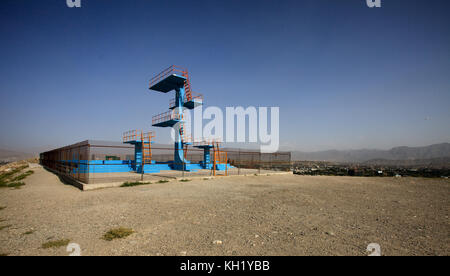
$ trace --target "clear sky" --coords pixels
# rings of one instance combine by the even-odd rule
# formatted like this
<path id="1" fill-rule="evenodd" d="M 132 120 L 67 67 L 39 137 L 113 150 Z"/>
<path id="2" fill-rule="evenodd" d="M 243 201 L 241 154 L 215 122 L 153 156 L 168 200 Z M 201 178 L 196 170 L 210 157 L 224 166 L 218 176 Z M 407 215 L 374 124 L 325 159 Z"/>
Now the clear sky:
<path id="1" fill-rule="evenodd" d="M 223 1 L 144 1 L 82 0 L 82 8 L 67 8 L 65 0 L 5 0 L 0 5 L 0 147 L 14 149 L 47 146 L 56 147 L 88 139 L 115 140 L 120 142 L 122 132 L 137 128 L 151 129 L 151 116 L 168 110 L 169 96 L 148 90 L 148 81 L 155 74 L 173 63 L 189 69 L 194 90 L 205 94 L 205 105 L 225 106 L 280 106 L 280 138 L 282 147 L 309 151 L 330 149 L 387 148 L 403 145 L 418 146 L 450 141 L 450 1 L 424 0 L 383 0 L 380 9 L 368 9 L 365 0 Z M 169 133 L 167 129 L 156 129 L 159 142 L 164 142 Z"/>

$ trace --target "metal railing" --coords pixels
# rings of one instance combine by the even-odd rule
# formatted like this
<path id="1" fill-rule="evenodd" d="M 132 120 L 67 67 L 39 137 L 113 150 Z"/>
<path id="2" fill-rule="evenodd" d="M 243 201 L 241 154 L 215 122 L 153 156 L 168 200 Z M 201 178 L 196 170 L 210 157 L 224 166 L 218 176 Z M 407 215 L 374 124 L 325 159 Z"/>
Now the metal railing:
<path id="1" fill-rule="evenodd" d="M 192 136 L 185 133 L 184 133 L 180 136 L 182 137 L 182 141 L 186 143 L 191 143 L 193 147 L 194 146 L 207 146 L 207 145 L 212 147 L 213 146 L 216 144 L 220 144 L 222 140 L 218 139 L 212 139 L 196 138 L 192 137 Z"/>
<path id="2" fill-rule="evenodd" d="M 215 146 L 213 145 L 221 143 L 221 139 L 206 139 L 202 138 L 204 139 L 199 139 L 192 141 L 194 147 L 197 146 Z"/>
<path id="3" fill-rule="evenodd" d="M 152 131 L 148 131 L 150 132 L 143 133 L 143 140 L 149 142 L 153 141 L 152 140 L 152 138 L 156 137 L 155 136 L 153 132 Z"/>
<path id="4" fill-rule="evenodd" d="M 123 142 L 125 143 L 127 142 L 141 140 L 142 136 L 142 130 L 132 130 L 123 133 Z"/>
<path id="5" fill-rule="evenodd" d="M 190 83 L 189 75 L 187 70 L 183 68 L 178 66 L 172 65 L 161 72 L 150 80 L 149 85 L 150 88 L 162 80 L 166 78 L 171 75 L 176 74 L 183 76 L 183 77 L 187 79 L 185 80 L 184 84 L 186 95 L 186 101 L 191 101 L 195 99 L 203 101 L 203 95 L 193 92 Z M 169 104 L 170 108 L 175 106 L 175 102 L 173 99 Z"/>
<path id="6" fill-rule="evenodd" d="M 152 123 L 153 125 L 171 120 L 180 120 L 181 118 L 180 114 L 171 110 L 154 116 L 152 118 Z"/>
<path id="7" fill-rule="evenodd" d="M 145 133 L 144 134 L 142 130 L 132 130 L 123 133 L 123 141 L 124 143 L 132 141 L 140 141 L 142 140 L 147 141 L 151 141 L 151 139 L 155 137 L 152 131 L 150 131 Z"/>
<path id="8" fill-rule="evenodd" d="M 184 77 L 188 76 L 187 75 L 187 70 L 183 68 L 178 66 L 172 65 L 161 72 L 150 80 L 149 85 L 149 87 L 151 87 L 160 81 L 169 76 L 173 74 L 177 74 L 177 73 Z"/>

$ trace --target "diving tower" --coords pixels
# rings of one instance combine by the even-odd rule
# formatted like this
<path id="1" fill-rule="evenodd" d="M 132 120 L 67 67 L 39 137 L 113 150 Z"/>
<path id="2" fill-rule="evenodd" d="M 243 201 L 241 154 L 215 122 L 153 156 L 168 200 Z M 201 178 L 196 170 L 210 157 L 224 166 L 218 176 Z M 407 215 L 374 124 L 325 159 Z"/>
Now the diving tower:
<path id="1" fill-rule="evenodd" d="M 150 80 L 149 89 L 152 90 L 164 93 L 175 91 L 175 97 L 169 102 L 169 111 L 153 116 L 152 121 L 152 126 L 157 127 L 170 127 L 174 128 L 176 133 L 174 149 L 174 157 L 173 168 L 177 170 L 191 171 L 190 161 L 186 159 L 186 155 L 187 145 L 192 145 L 192 140 L 185 134 L 185 122 L 183 119 L 183 112 L 185 108 L 191 110 L 202 105 L 203 103 L 203 96 L 192 91 L 188 71 L 178 66 L 170 66 Z"/>
<path id="2" fill-rule="evenodd" d="M 158 172 L 161 170 L 171 170 L 194 171 L 200 169 L 211 169 L 216 176 L 216 170 L 221 171 L 225 171 L 225 176 L 229 167 L 227 153 L 219 150 L 219 142 L 212 140 L 205 140 L 195 141 L 186 133 L 185 122 L 183 114 L 184 110 L 191 110 L 203 105 L 203 95 L 192 91 L 189 75 L 187 70 L 177 66 L 171 66 L 151 79 L 149 85 L 149 89 L 155 91 L 163 93 L 175 92 L 175 97 L 170 100 L 169 105 L 170 110 L 152 117 L 152 127 L 175 128 L 174 157 L 173 161 L 165 162 L 155 162 L 152 158 L 152 145 L 154 136 L 152 132 L 145 133 L 140 130 L 135 130 L 124 133 L 123 138 L 123 143 L 134 145 L 135 149 L 135 160 L 132 162 L 133 170 L 139 173 L 145 173 Z M 188 145 L 199 149 L 203 149 L 203 161 L 199 163 L 191 163 L 187 158 Z"/>

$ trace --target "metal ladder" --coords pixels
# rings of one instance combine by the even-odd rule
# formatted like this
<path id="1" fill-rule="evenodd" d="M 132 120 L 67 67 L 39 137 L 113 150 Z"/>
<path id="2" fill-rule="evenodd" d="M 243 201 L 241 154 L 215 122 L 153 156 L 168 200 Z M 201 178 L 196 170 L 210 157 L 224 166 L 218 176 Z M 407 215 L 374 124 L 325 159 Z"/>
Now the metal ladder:
<path id="1" fill-rule="evenodd" d="M 141 133 L 142 149 L 142 163 L 145 164 L 151 164 L 152 158 L 152 151 L 151 146 L 152 138 L 154 137 L 152 132 L 149 132 L 145 133 Z"/>
<path id="2" fill-rule="evenodd" d="M 228 174 L 228 167 L 227 152 L 221 152 L 219 146 L 219 142 L 215 141 L 214 143 L 213 141 L 213 165 L 212 169 L 213 171 L 213 176 L 227 176 Z M 221 174 L 221 175 L 216 174 L 216 165 L 218 165 L 219 164 L 225 164 L 225 174 Z"/>
<path id="3" fill-rule="evenodd" d="M 187 101 L 191 101 L 192 99 L 192 93 L 190 81 L 187 69 L 182 71 L 182 76 L 186 78 L 186 80 L 184 84 L 186 99 Z"/>

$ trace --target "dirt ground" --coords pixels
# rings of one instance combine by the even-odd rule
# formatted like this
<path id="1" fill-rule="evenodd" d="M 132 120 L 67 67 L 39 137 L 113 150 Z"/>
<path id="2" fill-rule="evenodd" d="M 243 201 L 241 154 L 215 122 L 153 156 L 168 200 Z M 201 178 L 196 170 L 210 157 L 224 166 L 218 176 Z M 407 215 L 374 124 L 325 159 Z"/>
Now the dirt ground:
<path id="1" fill-rule="evenodd" d="M 113 188 L 83 192 L 71 186 L 62 184 L 57 176 L 37 166 L 34 173 L 25 180 L 26 185 L 19 189 L 0 189 L 0 207 L 6 207 L 0 211 L 0 227 L 11 225 L 0 230 L 0 255 L 69 255 L 65 247 L 42 249 L 42 244 L 49 241 L 67 239 L 81 246 L 81 255 L 367 255 L 366 249 L 369 243 L 379 243 L 383 255 L 450 255 L 450 229 L 449 224 L 450 202 L 450 183 L 449 179 L 316 177 L 291 175 L 231 177 L 185 182 L 176 181 L 125 188 Z M 104 233 L 115 227 L 130 227 L 136 232 L 124 239 L 109 241 L 101 239 Z"/>

